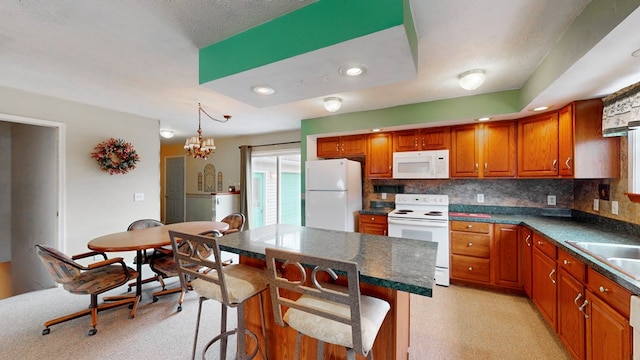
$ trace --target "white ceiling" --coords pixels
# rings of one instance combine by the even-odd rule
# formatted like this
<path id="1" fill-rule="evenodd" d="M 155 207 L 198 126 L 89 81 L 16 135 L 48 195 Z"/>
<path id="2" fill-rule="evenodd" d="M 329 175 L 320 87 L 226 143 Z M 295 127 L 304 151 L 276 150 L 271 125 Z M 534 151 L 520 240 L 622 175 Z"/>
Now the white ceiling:
<path id="1" fill-rule="evenodd" d="M 223 137 L 299 129 L 301 119 L 326 116 L 321 96 L 279 104 L 257 107 L 198 84 L 198 49 L 307 5 L 314 1 L 282 0 L 184 0 L 168 1 L 146 0 L 61 0 L 51 1 L 29 0 L 0 0 L 0 85 L 159 119 L 162 128 L 173 129 L 180 140 L 195 133 L 197 122 L 197 102 L 212 116 L 232 115 L 232 120 L 224 124 L 203 120 L 204 136 Z M 588 4 L 590 0 L 482 0 L 410 0 L 418 37 L 418 77 L 397 83 L 357 89 L 337 89 L 332 95 L 343 97 L 343 106 L 339 113 L 344 113 L 521 88 L 565 31 Z M 629 55 L 640 46 L 640 10 L 636 9 L 629 17 L 534 99 L 530 105 L 564 103 L 573 100 L 605 95 L 640 80 L 640 59 Z M 471 92 L 463 90 L 457 85 L 457 74 L 473 68 L 486 69 L 488 79 L 483 86 Z M 380 45 L 378 56 L 385 56 L 385 47 Z"/>

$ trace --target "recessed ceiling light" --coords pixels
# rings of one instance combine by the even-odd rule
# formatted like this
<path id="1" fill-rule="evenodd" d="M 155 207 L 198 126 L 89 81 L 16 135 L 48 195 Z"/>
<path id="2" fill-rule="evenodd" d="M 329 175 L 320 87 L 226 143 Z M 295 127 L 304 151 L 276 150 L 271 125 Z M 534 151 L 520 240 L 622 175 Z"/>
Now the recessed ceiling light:
<path id="1" fill-rule="evenodd" d="M 640 59 L 640 49 L 635 50 L 634 53 L 633 51 L 631 55 L 634 57 L 639 57 Z"/>
<path id="2" fill-rule="evenodd" d="M 343 66 L 339 69 L 339 73 L 344 76 L 349 77 L 354 77 L 363 75 L 367 72 L 367 68 L 365 65 L 359 64 L 349 64 Z"/>
<path id="3" fill-rule="evenodd" d="M 373 132 L 379 132 L 382 130 L 379 128 L 375 128 L 370 130 Z"/>
<path id="4" fill-rule="evenodd" d="M 490 117 L 481 117 L 483 118 L 479 118 L 476 120 L 481 121 L 487 121 L 491 119 Z"/>
<path id="5" fill-rule="evenodd" d="M 534 108 L 533 107 L 532 111 L 543 111 L 549 109 L 549 106 L 542 106 Z"/>
<path id="6" fill-rule="evenodd" d="M 271 95 L 275 93 L 275 89 L 265 85 L 258 85 L 253 87 L 252 86 L 252 91 L 257 94 L 260 95 Z"/>

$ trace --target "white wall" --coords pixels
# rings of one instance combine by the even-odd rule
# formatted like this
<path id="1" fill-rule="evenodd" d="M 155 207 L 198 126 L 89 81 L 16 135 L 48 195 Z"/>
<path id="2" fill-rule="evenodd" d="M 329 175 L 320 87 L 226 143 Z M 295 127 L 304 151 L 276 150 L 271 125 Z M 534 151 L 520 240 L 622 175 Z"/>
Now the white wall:
<path id="1" fill-rule="evenodd" d="M 160 153 L 159 120 L 147 118 L 7 88 L 0 86 L 0 119 L 6 114 L 58 122 L 66 124 L 65 160 L 64 177 L 66 181 L 63 190 L 63 207 L 61 215 L 64 237 L 62 241 L 63 250 L 70 254 L 87 251 L 87 242 L 96 237 L 110 233 L 124 231 L 132 221 L 142 218 L 160 218 Z M 132 143 L 141 159 L 136 169 L 125 175 L 110 175 L 100 170 L 96 162 L 89 156 L 95 145 L 110 137 L 122 138 Z M 145 200 L 141 202 L 133 202 L 133 195 L 136 191 L 145 194 Z M 134 254 L 130 254 L 126 260 L 130 261 Z"/>

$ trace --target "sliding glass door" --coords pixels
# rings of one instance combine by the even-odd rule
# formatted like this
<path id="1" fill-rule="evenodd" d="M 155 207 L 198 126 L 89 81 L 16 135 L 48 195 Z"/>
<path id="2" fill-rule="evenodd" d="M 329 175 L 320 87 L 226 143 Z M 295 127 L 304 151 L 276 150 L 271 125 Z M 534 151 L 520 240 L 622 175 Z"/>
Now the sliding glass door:
<path id="1" fill-rule="evenodd" d="M 277 151 L 253 151 L 252 156 L 252 205 L 251 228 L 259 227 L 278 223 L 300 225 L 301 221 L 300 177 L 301 171 L 301 158 L 299 148 Z"/>

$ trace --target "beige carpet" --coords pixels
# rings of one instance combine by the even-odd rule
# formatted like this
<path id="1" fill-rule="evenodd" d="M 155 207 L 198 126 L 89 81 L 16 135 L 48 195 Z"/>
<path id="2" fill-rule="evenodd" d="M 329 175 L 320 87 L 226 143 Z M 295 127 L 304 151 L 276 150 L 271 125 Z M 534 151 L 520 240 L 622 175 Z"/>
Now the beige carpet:
<path id="1" fill-rule="evenodd" d="M 134 319 L 129 319 L 127 307 L 109 310 L 99 314 L 98 334 L 92 337 L 87 336 L 91 320 L 87 317 L 51 327 L 50 335 L 41 336 L 43 321 L 69 313 L 88 305 L 88 297 L 72 295 L 59 288 L 29 293 L 0 300 L 0 360 L 39 359 L 190 359 L 197 309 L 197 296 L 193 291 L 187 294 L 181 314 L 175 311 L 177 295 L 164 296 L 156 303 L 151 302 L 150 293 L 159 289 L 153 283 L 145 286 L 145 296 Z M 556 336 L 545 324 L 529 300 L 524 298 L 454 286 L 447 288 L 437 286 L 433 298 L 411 295 L 412 326 L 410 360 L 436 359 L 562 359 L 569 358 Z M 199 348 L 215 334 L 219 323 L 219 304 L 209 300 L 205 304 Z M 216 351 L 209 350 L 207 359 L 216 359 Z M 230 321 L 235 322 L 235 311 L 230 314 Z M 119 294 L 127 288 L 121 288 L 113 291 Z"/>
<path id="2" fill-rule="evenodd" d="M 527 298 L 458 286 L 442 287 L 437 285 L 431 298 L 416 296 L 411 296 L 411 337 L 410 360 L 443 359 L 572 359 L 551 328 L 547 326 L 531 301 Z"/>

